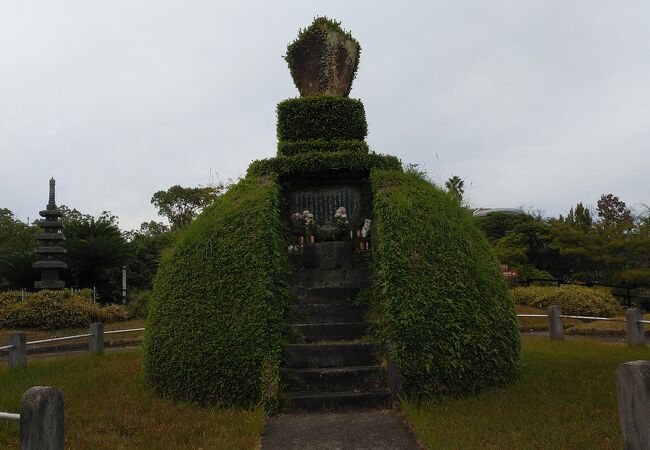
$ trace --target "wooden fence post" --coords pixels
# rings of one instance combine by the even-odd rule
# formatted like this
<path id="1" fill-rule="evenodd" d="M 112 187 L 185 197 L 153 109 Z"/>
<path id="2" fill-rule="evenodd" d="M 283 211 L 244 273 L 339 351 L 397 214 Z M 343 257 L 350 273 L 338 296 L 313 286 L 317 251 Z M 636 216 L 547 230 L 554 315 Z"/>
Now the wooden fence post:
<path id="1" fill-rule="evenodd" d="M 640 346 L 644 346 L 646 342 L 644 324 L 639 322 L 643 317 L 640 310 L 637 308 L 629 308 L 626 313 L 626 338 L 629 346 L 633 347 Z"/>
<path id="2" fill-rule="evenodd" d="M 549 327 L 549 335 L 551 340 L 562 340 L 564 337 L 564 330 L 562 320 L 560 316 L 561 312 L 560 308 L 556 305 L 552 305 L 547 308 Z"/>
<path id="3" fill-rule="evenodd" d="M 102 354 L 104 351 L 104 327 L 103 323 L 92 323 L 90 326 L 90 352 L 96 354 Z"/>
<path id="4" fill-rule="evenodd" d="M 26 337 L 25 333 L 19 333 L 12 333 L 10 339 L 10 343 L 12 346 L 9 350 L 8 360 L 8 364 L 10 369 L 21 369 L 26 367 Z"/>

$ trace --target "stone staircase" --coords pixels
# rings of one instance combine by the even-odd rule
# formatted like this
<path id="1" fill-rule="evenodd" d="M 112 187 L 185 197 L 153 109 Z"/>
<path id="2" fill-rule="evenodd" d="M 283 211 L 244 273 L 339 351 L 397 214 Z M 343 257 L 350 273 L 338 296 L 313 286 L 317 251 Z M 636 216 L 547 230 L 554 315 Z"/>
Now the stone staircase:
<path id="1" fill-rule="evenodd" d="M 296 329 L 303 337 L 303 343 L 289 345 L 286 349 L 282 373 L 284 384 L 287 388 L 286 405 L 289 410 L 319 410 L 384 407 L 389 405 L 390 393 L 387 388 L 385 371 L 380 364 L 382 349 L 377 344 L 368 342 L 362 339 L 365 333 L 365 308 L 353 302 L 355 295 L 368 284 L 367 271 L 352 268 L 348 258 L 335 251 L 336 264 L 332 265 L 322 260 L 319 268 L 300 268 L 294 273 L 293 292 L 299 300 L 296 306 Z M 327 246 L 320 249 L 324 260 L 330 252 L 323 251 Z M 318 251 L 318 243 L 313 246 Z"/>

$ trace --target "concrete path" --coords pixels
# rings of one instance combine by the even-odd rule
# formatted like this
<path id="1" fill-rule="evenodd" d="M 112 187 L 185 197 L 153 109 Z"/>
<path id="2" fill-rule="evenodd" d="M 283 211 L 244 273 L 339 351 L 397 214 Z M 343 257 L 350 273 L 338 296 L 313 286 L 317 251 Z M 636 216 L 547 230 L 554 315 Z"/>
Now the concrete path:
<path id="1" fill-rule="evenodd" d="M 282 415 L 269 419 L 262 435 L 262 450 L 421 450 L 415 437 L 405 426 L 401 414 L 390 411 L 358 411 L 354 412 L 324 413 L 313 413 Z"/>

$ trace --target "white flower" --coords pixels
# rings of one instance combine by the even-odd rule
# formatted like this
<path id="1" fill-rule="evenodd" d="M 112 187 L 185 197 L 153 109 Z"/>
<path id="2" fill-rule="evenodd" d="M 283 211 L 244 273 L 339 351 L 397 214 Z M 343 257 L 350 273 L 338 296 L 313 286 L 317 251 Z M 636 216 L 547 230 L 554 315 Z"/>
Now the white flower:
<path id="1" fill-rule="evenodd" d="M 367 235 L 370 229 L 371 221 L 370 219 L 365 219 L 363 227 L 361 231 L 361 236 L 365 238 Z"/>

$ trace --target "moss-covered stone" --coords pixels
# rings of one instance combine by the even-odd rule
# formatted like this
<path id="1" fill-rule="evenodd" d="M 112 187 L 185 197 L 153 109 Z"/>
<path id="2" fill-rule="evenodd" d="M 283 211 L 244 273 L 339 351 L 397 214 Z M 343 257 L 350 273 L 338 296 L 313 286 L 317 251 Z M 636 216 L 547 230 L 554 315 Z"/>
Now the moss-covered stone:
<path id="1" fill-rule="evenodd" d="M 348 96 L 358 67 L 360 52 L 360 45 L 351 35 L 340 27 L 340 23 L 324 17 L 318 17 L 308 28 L 301 30 L 296 40 L 288 46 L 285 58 L 288 64 L 295 84 L 302 96 L 325 95 Z"/>

